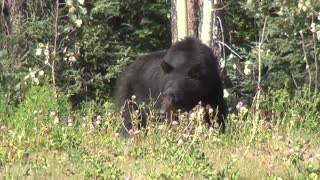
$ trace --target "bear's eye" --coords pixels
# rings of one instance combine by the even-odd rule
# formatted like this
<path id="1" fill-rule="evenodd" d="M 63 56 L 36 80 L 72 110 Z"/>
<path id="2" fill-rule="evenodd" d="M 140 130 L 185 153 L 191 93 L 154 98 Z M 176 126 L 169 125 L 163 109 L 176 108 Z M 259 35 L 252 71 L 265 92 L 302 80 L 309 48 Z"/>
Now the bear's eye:
<path id="1" fill-rule="evenodd" d="M 190 70 L 188 74 L 189 76 L 190 77 L 194 79 L 200 79 L 201 76 L 199 72 L 191 71 Z"/>
<path id="2" fill-rule="evenodd" d="M 161 67 L 164 72 L 167 73 L 168 73 L 173 70 L 173 67 L 171 65 L 164 61 L 161 62 Z"/>
<path id="3" fill-rule="evenodd" d="M 204 77 L 204 73 L 203 73 L 200 65 L 196 65 L 198 66 L 195 66 L 189 70 L 188 75 L 190 78 L 196 79 L 200 79 Z"/>

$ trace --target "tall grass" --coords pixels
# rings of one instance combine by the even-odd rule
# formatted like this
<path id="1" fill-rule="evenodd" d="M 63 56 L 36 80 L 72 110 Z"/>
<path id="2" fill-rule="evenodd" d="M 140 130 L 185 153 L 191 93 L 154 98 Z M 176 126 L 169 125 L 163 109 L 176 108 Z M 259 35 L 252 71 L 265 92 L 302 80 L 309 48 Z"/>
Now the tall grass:
<path id="1" fill-rule="evenodd" d="M 47 86 L 37 87 L 30 88 L 23 102 L 12 115 L 1 118 L 0 143 L 0 176 L 18 179 L 24 178 L 47 179 L 57 178 L 64 179 L 90 178 L 105 179 L 240 179 L 315 179 L 319 178 L 320 166 L 319 113 L 320 95 L 315 95 L 310 100 L 305 90 L 298 91 L 292 97 L 284 91 L 272 91 L 268 94 L 261 97 L 261 105 L 257 120 L 251 106 L 241 103 L 230 105 L 230 112 L 227 122 L 227 130 L 226 134 L 220 134 L 217 128 L 208 128 L 203 121 L 203 109 L 198 105 L 192 112 L 178 114 L 180 121 L 154 121 L 155 117 L 151 117 L 146 129 L 135 128 L 128 138 L 122 138 L 118 133 L 122 126 L 122 122 L 119 113 L 112 110 L 112 102 L 108 102 L 102 107 L 93 102 L 83 104 L 79 110 L 72 112 L 66 97 L 61 96 L 58 101 L 55 96 Z"/>

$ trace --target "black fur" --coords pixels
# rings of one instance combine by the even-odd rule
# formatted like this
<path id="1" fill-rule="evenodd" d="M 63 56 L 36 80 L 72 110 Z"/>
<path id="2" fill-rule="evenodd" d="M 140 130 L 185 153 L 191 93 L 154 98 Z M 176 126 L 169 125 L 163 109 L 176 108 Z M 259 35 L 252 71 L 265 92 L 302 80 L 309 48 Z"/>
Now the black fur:
<path id="1" fill-rule="evenodd" d="M 116 110 L 120 110 L 124 106 L 124 111 L 122 115 L 124 119 L 124 125 L 127 130 L 132 129 L 130 111 L 138 107 L 129 105 L 126 102 L 131 99 L 132 95 L 136 96 L 135 100 L 138 104 L 144 102 L 148 104 L 150 98 L 157 100 L 155 106 L 163 117 L 167 114 L 178 109 L 185 111 L 189 111 L 201 101 L 203 105 L 209 105 L 214 108 L 218 107 L 219 113 L 219 122 L 221 131 L 225 132 L 225 126 L 224 119 L 227 115 L 227 106 L 223 98 L 223 86 L 220 76 L 219 78 L 218 62 L 217 58 L 213 54 L 211 49 L 198 40 L 191 38 L 187 38 L 173 45 L 170 49 L 151 53 L 138 59 L 128 66 L 120 78 L 117 80 L 115 97 L 116 103 Z M 146 112 L 142 112 L 142 118 L 141 126 L 146 128 Z M 208 114 L 206 114 L 205 119 L 208 124 L 211 125 Z"/>

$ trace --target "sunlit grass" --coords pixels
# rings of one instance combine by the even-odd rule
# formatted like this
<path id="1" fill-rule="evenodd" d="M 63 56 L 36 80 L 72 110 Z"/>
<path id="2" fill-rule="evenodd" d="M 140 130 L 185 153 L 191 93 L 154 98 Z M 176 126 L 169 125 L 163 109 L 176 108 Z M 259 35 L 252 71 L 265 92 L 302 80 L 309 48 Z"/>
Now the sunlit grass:
<path id="1" fill-rule="evenodd" d="M 319 133 L 315 128 L 319 123 L 319 113 L 312 110 L 307 104 L 311 104 L 300 97 L 301 101 L 289 100 L 285 102 L 278 102 L 271 107 L 268 100 L 264 105 L 266 110 L 270 107 L 272 114 L 267 116 L 265 112 L 259 112 L 259 121 L 254 121 L 254 112 L 246 105 L 242 103 L 234 105 L 228 119 L 227 133 L 220 134 L 217 128 L 209 128 L 202 122 L 203 112 L 200 107 L 196 107 L 192 112 L 179 114 L 180 121 L 148 121 L 147 129 L 134 128 L 128 138 L 122 138 L 118 132 L 122 125 L 119 114 L 108 109 L 103 113 L 97 113 L 94 106 L 87 106 L 78 111 L 62 114 L 53 106 L 52 110 L 42 108 L 41 101 L 34 101 L 32 105 L 25 104 L 22 109 L 32 108 L 25 112 L 18 111 L 19 115 L 1 118 L 0 125 L 0 176 L 18 179 L 84 179 L 88 178 L 109 179 L 215 179 L 223 178 L 236 179 L 263 179 L 280 177 L 286 179 L 319 179 L 320 165 L 320 142 Z M 277 110 L 284 110 L 280 106 L 292 103 L 278 116 Z M 305 107 L 305 112 L 298 108 Z M 297 106 L 302 103 L 306 106 Z"/>

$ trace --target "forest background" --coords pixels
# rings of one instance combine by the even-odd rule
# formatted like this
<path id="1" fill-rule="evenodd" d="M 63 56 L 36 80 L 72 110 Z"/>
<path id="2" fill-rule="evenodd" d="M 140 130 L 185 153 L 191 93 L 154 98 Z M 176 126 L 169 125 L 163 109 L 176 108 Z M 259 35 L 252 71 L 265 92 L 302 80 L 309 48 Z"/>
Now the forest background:
<path id="1" fill-rule="evenodd" d="M 244 161 L 236 166 L 226 150 L 233 144 L 247 144 L 237 149 L 239 154 L 250 152 L 248 148 L 257 141 L 262 152 L 268 154 L 264 143 L 271 141 L 267 146 L 281 140 L 297 136 L 306 137 L 290 143 L 286 140 L 279 146 L 290 151 L 277 151 L 279 156 L 269 158 L 281 159 L 278 165 L 289 162 L 286 170 L 275 171 L 276 164 L 267 164 L 268 168 L 256 177 L 318 177 L 320 168 L 314 164 L 309 168 L 309 158 L 315 158 L 319 149 L 319 141 L 311 142 L 314 136 L 319 137 L 320 119 L 319 111 L 320 107 L 319 89 L 320 85 L 319 57 L 320 49 L 320 3 L 315 0 L 301 0 L 297 1 L 281 0 L 238 0 L 224 0 L 222 9 L 224 24 L 223 30 L 224 43 L 242 58 L 236 56 L 228 49 L 222 58 L 222 71 L 230 112 L 229 129 L 227 135 L 209 135 L 227 143 L 217 145 L 216 141 L 210 141 L 209 146 L 214 146 L 220 154 L 227 156 L 223 162 L 217 165 L 207 164 L 208 159 L 217 160 L 203 152 L 198 152 L 199 145 L 196 140 L 183 140 L 187 146 L 180 155 L 176 148 L 165 151 L 178 157 L 167 175 L 164 171 L 152 173 L 129 168 L 130 173 L 122 169 L 123 164 L 112 160 L 120 155 L 133 161 L 149 154 L 163 152 L 159 146 L 155 145 L 151 148 L 141 142 L 133 142 L 131 149 L 117 149 L 117 155 L 104 158 L 113 162 L 108 165 L 92 156 L 94 150 L 87 147 L 86 143 L 81 142 L 81 137 L 92 131 L 105 136 L 101 141 L 97 140 L 95 146 L 106 148 L 106 144 L 111 144 L 109 148 L 121 145 L 121 141 L 113 137 L 121 123 L 114 123 L 118 117 L 113 114 L 113 105 L 112 96 L 115 80 L 128 64 L 136 58 L 148 52 L 169 48 L 171 44 L 171 3 L 167 0 L 75 0 L 63 1 L 35 0 L 31 1 L 19 0 L 14 1 L 2 0 L 0 22 L 0 123 L 1 127 L 0 138 L 0 165 L 6 168 L 0 174 L 12 176 L 44 175 L 48 175 L 44 167 L 48 160 L 40 160 L 31 155 L 54 151 L 70 160 L 64 167 L 54 164 L 58 172 L 48 171 L 55 176 L 77 174 L 93 177 L 145 176 L 150 177 L 250 177 L 241 164 L 248 164 Z M 76 148 L 78 155 L 89 154 L 86 163 L 90 164 L 83 175 L 75 167 L 77 166 L 70 152 Z M 174 138 L 169 135 L 159 140 L 161 146 L 180 147 L 179 135 Z M 258 86 L 261 91 L 260 108 L 258 113 L 253 110 Z M 185 156 L 190 158 L 191 163 L 182 163 L 179 170 L 175 169 Z M 207 171 L 187 171 L 202 164 Z M 104 121 L 104 127 L 97 128 L 95 124 L 102 117 Z M 297 145 L 296 154 L 290 154 L 291 144 Z M 70 125 L 78 130 L 64 132 L 64 128 Z M 315 149 L 304 148 L 311 143 L 315 143 Z M 206 139 L 195 132 L 194 137 Z M 146 142 L 153 142 L 152 138 L 147 137 Z M 219 166 L 218 170 L 212 170 L 213 166 Z M 40 147 L 33 147 L 35 141 Z M 164 164 L 172 161 L 165 159 Z M 272 152 L 277 149 L 272 145 Z M 22 169 L 24 174 L 17 173 Z M 86 141 L 91 143 L 92 137 Z M 284 161 L 279 157 L 287 157 Z M 21 165 L 13 168 L 17 164 Z"/>

